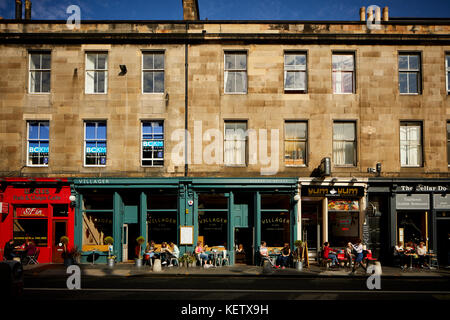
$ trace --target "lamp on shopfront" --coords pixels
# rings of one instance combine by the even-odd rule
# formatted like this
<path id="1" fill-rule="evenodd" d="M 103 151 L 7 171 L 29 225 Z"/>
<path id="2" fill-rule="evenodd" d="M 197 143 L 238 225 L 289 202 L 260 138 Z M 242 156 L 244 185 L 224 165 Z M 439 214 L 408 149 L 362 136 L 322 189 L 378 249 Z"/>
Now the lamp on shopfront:
<path id="1" fill-rule="evenodd" d="M 69 200 L 70 202 L 72 207 L 75 207 L 76 203 L 76 196 L 72 194 L 69 196 Z"/>

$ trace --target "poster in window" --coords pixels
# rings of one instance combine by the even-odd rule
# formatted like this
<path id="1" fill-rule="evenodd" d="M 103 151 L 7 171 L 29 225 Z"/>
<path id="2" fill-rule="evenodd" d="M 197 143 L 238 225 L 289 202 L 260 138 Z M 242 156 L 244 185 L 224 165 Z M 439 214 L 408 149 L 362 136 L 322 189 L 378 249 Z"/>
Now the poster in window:
<path id="1" fill-rule="evenodd" d="M 329 200 L 328 203 L 328 210 L 331 211 L 359 211 L 359 202 L 356 200 Z"/>
<path id="2" fill-rule="evenodd" d="M 194 227 L 192 226 L 181 226 L 180 229 L 180 245 L 192 245 L 194 241 L 193 242 Z"/>

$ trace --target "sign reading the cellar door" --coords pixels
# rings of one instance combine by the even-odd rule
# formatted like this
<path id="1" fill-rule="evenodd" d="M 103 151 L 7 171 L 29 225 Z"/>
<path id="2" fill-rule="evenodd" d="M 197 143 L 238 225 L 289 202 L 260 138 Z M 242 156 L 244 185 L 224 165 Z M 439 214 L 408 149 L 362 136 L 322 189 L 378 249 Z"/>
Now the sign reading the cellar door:
<path id="1" fill-rule="evenodd" d="M 302 196 L 311 197 L 364 197 L 364 187 L 344 186 L 302 186 Z"/>

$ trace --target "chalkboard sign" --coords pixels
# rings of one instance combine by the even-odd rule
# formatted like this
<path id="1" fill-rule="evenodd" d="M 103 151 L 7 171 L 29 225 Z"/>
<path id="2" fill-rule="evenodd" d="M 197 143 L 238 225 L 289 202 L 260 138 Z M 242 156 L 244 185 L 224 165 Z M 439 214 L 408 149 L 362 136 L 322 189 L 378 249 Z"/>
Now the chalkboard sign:
<path id="1" fill-rule="evenodd" d="M 363 244 L 367 244 L 366 245 L 370 243 L 370 233 L 369 229 L 370 229 L 368 224 L 364 224 L 362 229 L 363 237 L 362 235 L 362 240 Z"/>

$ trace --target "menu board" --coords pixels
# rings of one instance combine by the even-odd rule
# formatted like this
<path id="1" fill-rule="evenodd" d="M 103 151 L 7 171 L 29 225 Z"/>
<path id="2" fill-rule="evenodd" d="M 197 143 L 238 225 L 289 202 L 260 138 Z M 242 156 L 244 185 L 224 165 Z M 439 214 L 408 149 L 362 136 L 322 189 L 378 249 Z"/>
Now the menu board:
<path id="1" fill-rule="evenodd" d="M 328 200 L 328 210 L 331 211 L 359 211 L 359 202 L 356 200 Z"/>
<path id="2" fill-rule="evenodd" d="M 180 229 L 180 245 L 192 245 L 193 243 L 194 227 L 192 226 L 181 226 Z"/>

